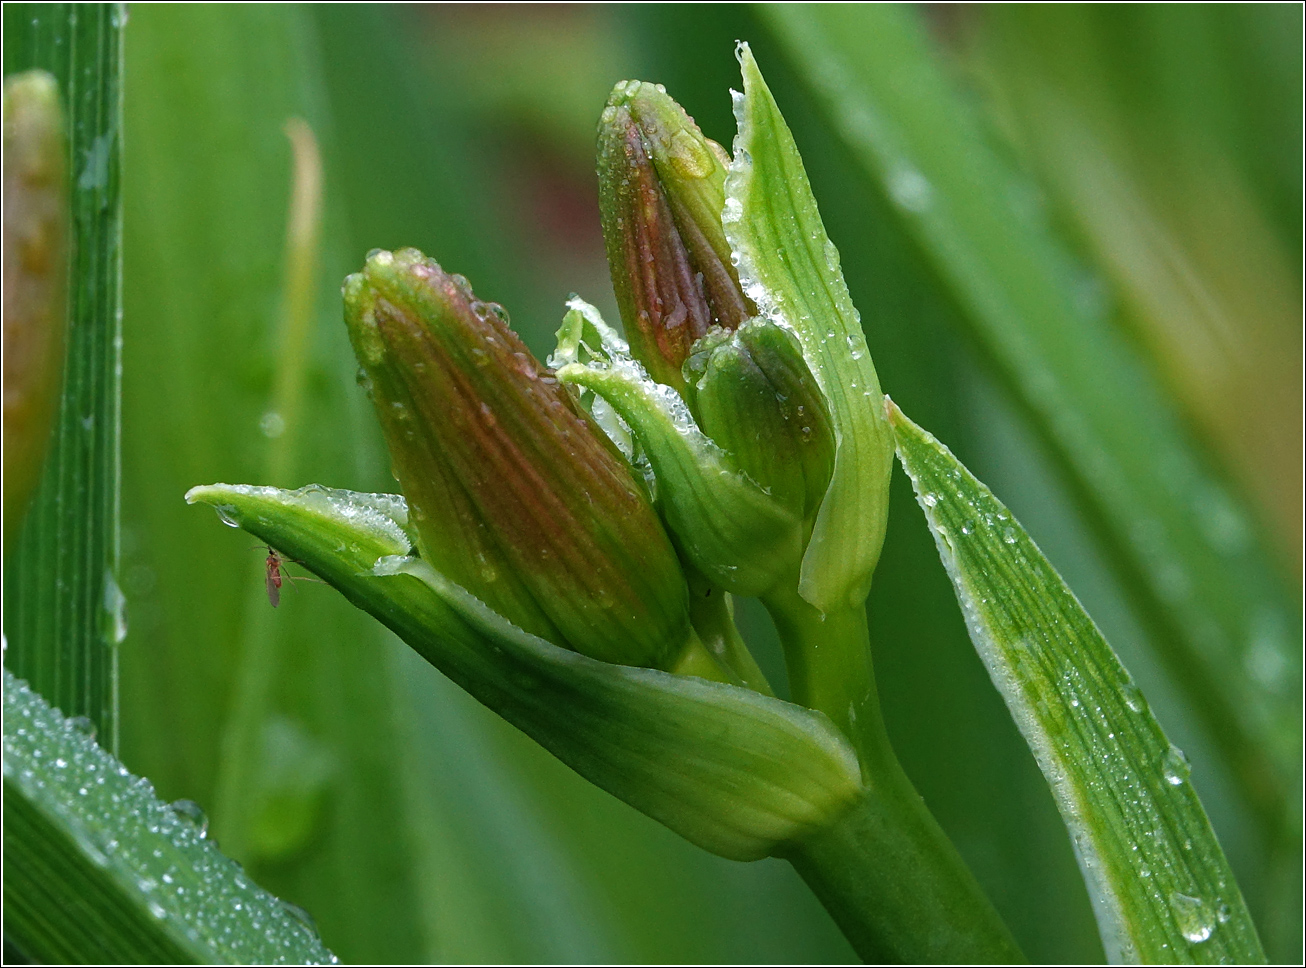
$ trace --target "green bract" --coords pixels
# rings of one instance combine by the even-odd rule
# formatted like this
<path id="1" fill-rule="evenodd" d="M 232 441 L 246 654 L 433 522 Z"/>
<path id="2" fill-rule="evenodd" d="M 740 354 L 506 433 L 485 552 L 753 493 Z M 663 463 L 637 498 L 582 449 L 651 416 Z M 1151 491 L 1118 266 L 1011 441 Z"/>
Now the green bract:
<path id="1" fill-rule="evenodd" d="M 722 218 L 743 287 L 761 313 L 796 334 L 805 358 L 829 404 L 837 444 L 831 481 L 819 510 L 803 560 L 799 589 L 802 597 L 823 612 L 862 606 L 884 537 L 893 446 L 892 435 L 885 420 L 879 382 L 840 268 L 838 253 L 825 232 L 797 148 L 746 43 L 737 49 L 743 70 L 744 94 L 734 94 L 738 126 Z"/>
<path id="2" fill-rule="evenodd" d="M 579 773 L 704 848 L 725 857 L 746 861 L 784 850 L 839 817 L 862 790 L 854 751 L 823 715 L 741 688 L 698 678 L 601 662 L 556 646 L 513 625 L 413 553 L 406 504 L 399 496 L 358 494 L 312 487 L 294 491 L 244 486 L 216 485 L 191 489 L 186 499 L 213 505 L 223 517 L 303 563 L 381 621 L 467 691 L 543 745 Z"/>

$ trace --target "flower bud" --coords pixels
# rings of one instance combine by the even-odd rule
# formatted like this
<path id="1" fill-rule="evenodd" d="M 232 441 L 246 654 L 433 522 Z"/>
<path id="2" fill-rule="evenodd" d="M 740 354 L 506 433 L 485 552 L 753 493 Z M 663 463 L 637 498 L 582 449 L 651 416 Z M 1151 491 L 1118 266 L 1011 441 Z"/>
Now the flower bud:
<path id="1" fill-rule="evenodd" d="M 805 531 L 809 531 L 832 475 L 836 440 L 825 399 L 808 368 L 796 338 L 780 326 L 757 317 L 733 332 L 714 330 L 698 343 L 685 365 L 686 392 L 701 429 L 730 455 L 739 468 L 806 524 Z"/>
<path id="2" fill-rule="evenodd" d="M 4 501 L 5 542 L 13 537 L 40 476 L 61 383 L 65 334 L 67 202 L 66 153 L 61 110 L 54 78 L 42 71 L 33 71 L 5 80 L 3 98 L 3 373 Z"/>
<path id="3" fill-rule="evenodd" d="M 694 343 L 713 326 L 733 330 L 756 311 L 740 287 L 721 220 L 728 159 L 720 146 L 706 139 L 690 117 L 659 86 L 631 80 L 616 86 L 600 119 L 598 142 L 598 166 L 603 229 L 614 288 L 633 356 L 641 361 L 655 381 L 683 390 L 682 365 Z"/>
<path id="4" fill-rule="evenodd" d="M 667 668 L 675 664 L 690 637 L 686 583 L 670 540 L 629 466 L 589 416 L 513 334 L 500 307 L 477 300 L 464 280 L 412 249 L 371 254 L 363 271 L 347 278 L 344 289 L 346 321 L 419 537 L 420 554 L 438 571 L 524 630 L 606 662 Z"/>

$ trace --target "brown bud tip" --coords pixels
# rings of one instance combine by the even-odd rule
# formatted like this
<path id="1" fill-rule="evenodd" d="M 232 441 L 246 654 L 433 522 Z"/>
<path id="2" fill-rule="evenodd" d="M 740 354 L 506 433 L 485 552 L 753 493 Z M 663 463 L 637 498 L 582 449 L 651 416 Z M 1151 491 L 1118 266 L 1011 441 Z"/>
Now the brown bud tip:
<path id="1" fill-rule="evenodd" d="M 713 325 L 732 330 L 756 311 L 742 291 L 721 222 L 727 161 L 721 148 L 705 138 L 689 116 L 658 86 L 632 81 L 617 85 L 600 119 L 599 137 L 600 200 L 605 240 L 614 287 L 632 352 L 658 381 L 683 390 L 681 367 L 694 343 Z"/>

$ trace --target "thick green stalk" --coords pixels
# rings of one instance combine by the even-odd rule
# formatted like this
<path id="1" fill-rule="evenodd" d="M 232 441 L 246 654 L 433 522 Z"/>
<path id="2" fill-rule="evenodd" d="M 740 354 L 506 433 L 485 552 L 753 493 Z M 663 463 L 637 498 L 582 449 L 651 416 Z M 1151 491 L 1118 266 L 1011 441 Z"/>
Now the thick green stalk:
<path id="1" fill-rule="evenodd" d="M 789 858 L 861 956 L 869 962 L 998 963 L 1025 960 L 1012 935 L 902 769 L 888 739 L 875 686 L 865 607 L 824 614 L 800 599 L 793 584 L 765 599 L 784 645 L 793 701 L 825 713 L 856 747 L 866 788 L 861 798 L 833 824 L 808 839 Z"/>
<path id="2" fill-rule="evenodd" d="M 869 963 L 1013 963 L 1025 960 L 1013 937 L 900 768 L 878 775 L 861 798 L 838 821 L 810 839 L 789 859 L 837 923 L 859 955 Z"/>

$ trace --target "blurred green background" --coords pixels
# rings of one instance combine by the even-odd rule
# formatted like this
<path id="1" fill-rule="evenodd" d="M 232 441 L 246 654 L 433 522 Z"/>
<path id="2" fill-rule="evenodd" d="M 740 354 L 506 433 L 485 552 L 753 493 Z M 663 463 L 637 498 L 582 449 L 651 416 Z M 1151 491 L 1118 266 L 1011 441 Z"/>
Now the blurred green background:
<path id="1" fill-rule="evenodd" d="M 603 256 L 593 159 L 594 124 L 611 85 L 630 76 L 664 83 L 710 136 L 730 146 L 734 40 L 749 39 L 798 140 L 887 392 L 950 447 L 1015 511 L 1094 616 L 1193 765 L 1193 778 L 1257 917 L 1272 961 L 1300 957 L 1300 806 L 1289 806 L 1286 838 L 1235 777 L 1191 696 L 1153 649 L 1153 633 L 1084 504 L 965 318 L 967 310 L 811 90 L 814 72 L 772 13 L 735 6 L 441 6 L 428 7 L 133 5 L 126 35 L 122 575 L 130 627 L 121 649 L 121 758 L 169 799 L 192 798 L 209 812 L 215 837 L 270 890 L 312 912 L 326 942 L 345 961 L 829 962 L 851 960 L 853 952 L 786 862 L 739 864 L 713 858 L 578 778 L 466 696 L 327 587 L 298 582 L 273 612 L 263 592 L 263 553 L 181 497 L 189 486 L 217 481 L 394 489 L 340 318 L 339 282 L 373 247 L 417 246 L 505 307 L 535 353 L 547 354 L 567 296 L 575 291 L 617 319 Z M 1078 288 L 1165 389 L 1198 451 L 1251 514 L 1286 588 L 1301 581 L 1301 11 L 1300 7 L 907 8 L 998 154 L 1030 189 L 1010 206 L 1035 210 L 1065 247 Z M 890 529 L 869 607 L 887 725 L 906 769 L 1036 963 L 1102 960 L 1089 902 L 1048 789 L 977 658 L 906 481 L 896 471 Z M 307 120 L 322 148 L 324 217 L 306 342 L 287 340 L 287 229 L 293 158 L 283 127 L 292 116 Z M 773 676 L 781 666 L 764 612 L 740 602 L 742 622 Z M 303 387 L 295 413 L 274 413 L 276 386 Z M 1292 663 L 1270 671 L 1295 691 Z"/>

